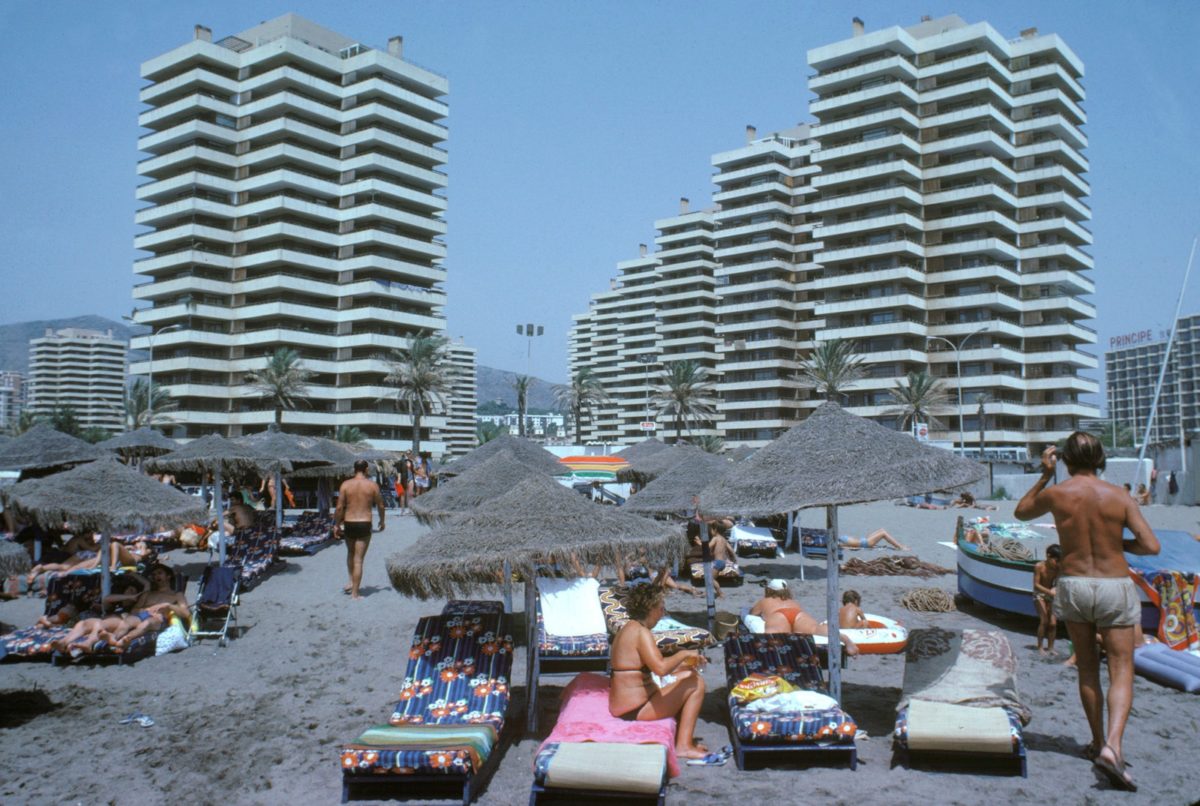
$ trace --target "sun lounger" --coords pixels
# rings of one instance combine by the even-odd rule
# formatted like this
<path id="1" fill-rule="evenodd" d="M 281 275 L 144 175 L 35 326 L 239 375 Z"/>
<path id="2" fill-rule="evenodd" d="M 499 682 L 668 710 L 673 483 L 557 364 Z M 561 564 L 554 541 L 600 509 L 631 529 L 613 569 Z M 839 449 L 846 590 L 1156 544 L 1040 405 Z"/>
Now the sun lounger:
<path id="1" fill-rule="evenodd" d="M 225 566 L 241 568 L 240 591 L 245 593 L 261 582 L 279 561 L 280 537 L 273 529 L 261 530 L 248 528 L 237 530 L 227 538 Z"/>
<path id="2" fill-rule="evenodd" d="M 653 632 L 658 647 L 664 656 L 669 656 L 682 649 L 702 649 L 712 646 L 716 643 L 711 633 L 706 629 L 688 626 L 671 629 L 660 629 L 661 625 L 657 625 Z M 628 588 L 614 583 L 602 583 L 599 589 L 599 600 L 602 606 L 609 636 L 614 636 L 629 619 L 624 603 Z"/>
<path id="3" fill-rule="evenodd" d="M 717 563 L 713 567 L 713 577 L 722 587 L 736 587 L 744 583 L 744 576 L 738 565 L 733 562 L 725 562 L 721 568 L 717 568 Z M 689 564 L 688 571 L 693 585 L 704 585 L 704 562 L 694 562 Z"/>
<path id="4" fill-rule="evenodd" d="M 828 530 L 805 527 L 797 527 L 800 537 L 800 551 L 802 559 L 800 564 L 801 580 L 805 580 L 805 566 L 803 560 L 808 559 L 815 559 L 825 562 L 828 558 Z M 838 555 L 839 562 L 844 559 L 844 551 L 839 544 Z"/>
<path id="5" fill-rule="evenodd" d="M 322 516 L 315 512 L 303 512 L 294 524 L 286 525 L 280 541 L 280 554 L 286 556 L 313 555 L 336 542 L 334 534 L 334 516 Z"/>
<path id="6" fill-rule="evenodd" d="M 627 722 L 611 715 L 608 710 L 609 678 L 595 673 L 579 674 L 563 691 L 560 711 L 555 727 L 539 748 L 535 761 L 534 778 L 529 801 L 531 806 L 553 802 L 590 803 L 612 801 L 624 804 L 640 802 L 664 804 L 668 777 L 680 775 L 680 768 L 674 751 L 675 719 Z"/>
<path id="7" fill-rule="evenodd" d="M 742 704 L 731 695 L 728 700 L 730 715 L 729 730 L 738 769 L 745 769 L 747 755 L 764 760 L 806 761 L 814 754 L 844 758 L 852 771 L 857 768 L 856 724 L 852 717 L 835 705 L 827 708 L 795 711 L 761 712 Z M 745 631 L 739 630 L 725 638 L 724 646 L 727 686 L 730 691 L 752 673 L 778 675 L 800 689 L 825 693 L 827 689 L 816 648 L 809 636 L 790 634 L 753 635 Z"/>
<path id="8" fill-rule="evenodd" d="M 512 642 L 500 602 L 450 602 L 441 615 L 425 617 L 419 621 L 408 654 L 409 660 L 399 700 L 387 724 L 373 726 L 340 750 L 344 802 L 357 796 L 422 798 L 444 796 L 469 805 L 499 763 L 510 702 L 509 682 L 513 658 Z"/>
<path id="9" fill-rule="evenodd" d="M 778 542 L 769 528 L 761 527 L 734 526 L 730 533 L 729 541 L 738 557 L 767 557 L 774 558 L 782 553 Z"/>
<path id="10" fill-rule="evenodd" d="M 171 530 L 161 532 L 145 534 L 113 535 L 112 540 L 131 546 L 139 542 L 144 542 L 157 554 L 163 554 L 181 546 L 176 532 Z"/>
<path id="11" fill-rule="evenodd" d="M 895 728 L 893 766 L 927 758 L 941 764 L 977 767 L 1009 767 L 1027 775 L 1022 729 L 1031 717 L 1016 690 L 1016 658 L 1004 634 L 998 631 L 967 629 L 953 632 L 937 628 L 911 630 L 906 657 L 904 685 Z"/>

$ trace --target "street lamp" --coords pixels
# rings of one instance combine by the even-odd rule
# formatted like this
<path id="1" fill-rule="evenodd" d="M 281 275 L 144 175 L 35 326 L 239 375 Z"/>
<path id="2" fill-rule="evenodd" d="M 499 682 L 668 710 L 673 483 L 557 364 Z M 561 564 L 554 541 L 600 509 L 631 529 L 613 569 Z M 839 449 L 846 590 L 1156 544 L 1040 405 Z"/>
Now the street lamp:
<path id="1" fill-rule="evenodd" d="M 651 396 L 650 377 L 650 368 L 657 358 L 654 353 L 643 353 L 636 356 L 636 360 L 644 366 L 645 378 L 644 378 L 646 401 L 646 416 L 645 423 L 653 422 L 650 403 Z"/>
<path id="2" fill-rule="evenodd" d="M 955 345 L 950 339 L 939 336 L 926 336 L 927 342 L 934 340 L 948 344 L 955 353 L 956 367 L 956 380 L 958 404 L 959 444 L 959 454 L 963 455 L 965 451 L 964 421 L 963 414 L 963 398 L 961 364 L 961 350 L 968 340 L 972 337 L 988 331 L 989 327 L 985 326 L 966 335 Z"/>
<path id="3" fill-rule="evenodd" d="M 152 325 L 148 337 L 147 385 L 147 409 L 146 413 L 147 427 L 152 427 L 153 421 L 153 357 L 154 337 L 173 330 L 177 331 L 185 329 L 184 324 L 174 323 L 155 330 Z M 132 316 L 121 316 L 126 320 L 136 324 L 136 319 Z M 133 426 L 137 427 L 136 421 Z"/>
<path id="4" fill-rule="evenodd" d="M 527 375 L 531 375 L 531 359 L 532 341 L 535 336 L 539 337 L 544 335 L 544 326 L 531 324 L 516 324 L 516 330 L 517 334 L 526 336 L 527 340 Z"/>

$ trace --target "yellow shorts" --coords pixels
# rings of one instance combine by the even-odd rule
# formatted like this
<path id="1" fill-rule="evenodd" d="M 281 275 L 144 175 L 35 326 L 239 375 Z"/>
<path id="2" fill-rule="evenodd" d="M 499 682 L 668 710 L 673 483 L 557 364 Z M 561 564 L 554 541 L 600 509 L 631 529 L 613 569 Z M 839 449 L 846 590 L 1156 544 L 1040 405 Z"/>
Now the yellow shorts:
<path id="1" fill-rule="evenodd" d="M 1129 577 L 1103 578 L 1060 576 L 1057 582 L 1057 593 L 1054 604 L 1055 615 L 1062 621 L 1092 624 L 1099 628 L 1133 626 L 1141 620 L 1141 605 L 1136 586 Z"/>

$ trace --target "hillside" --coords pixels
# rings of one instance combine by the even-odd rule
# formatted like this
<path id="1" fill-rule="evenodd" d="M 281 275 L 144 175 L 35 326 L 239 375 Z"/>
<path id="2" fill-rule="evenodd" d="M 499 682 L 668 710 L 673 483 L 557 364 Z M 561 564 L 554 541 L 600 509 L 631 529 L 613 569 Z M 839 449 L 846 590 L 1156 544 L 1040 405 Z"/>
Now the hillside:
<path id="1" fill-rule="evenodd" d="M 512 386 L 512 380 L 518 374 L 481 365 L 477 365 L 477 401 L 483 403 L 498 399 L 515 409 L 516 405 L 516 394 Z M 537 378 L 529 394 L 528 409 L 557 409 L 553 394 L 555 383 Z"/>
<path id="2" fill-rule="evenodd" d="M 128 341 L 132 329 L 125 323 L 94 315 L 86 315 L 70 318 L 19 322 L 0 326 L 0 370 L 28 373 L 29 343 L 30 339 L 45 335 L 46 329 L 78 328 L 105 331 L 112 329 L 114 338 Z"/>

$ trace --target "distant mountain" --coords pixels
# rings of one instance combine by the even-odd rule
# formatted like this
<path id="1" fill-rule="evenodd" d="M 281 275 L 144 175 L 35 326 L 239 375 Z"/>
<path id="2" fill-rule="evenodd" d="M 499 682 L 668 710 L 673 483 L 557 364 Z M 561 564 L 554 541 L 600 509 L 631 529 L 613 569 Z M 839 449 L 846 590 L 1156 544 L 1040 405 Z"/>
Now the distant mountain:
<path id="1" fill-rule="evenodd" d="M 70 318 L 21 322 L 0 326 L 0 370 L 28 373 L 29 341 L 44 335 L 47 329 L 81 328 L 102 331 L 112 330 L 114 338 L 125 341 L 129 340 L 132 331 L 128 324 L 95 315 L 87 315 Z"/>
<path id="2" fill-rule="evenodd" d="M 498 399 L 515 409 L 516 405 L 516 394 L 511 382 L 518 374 L 477 364 L 477 399 L 480 404 Z M 528 409 L 557 409 L 553 394 L 555 383 L 537 378 L 529 393 Z"/>

